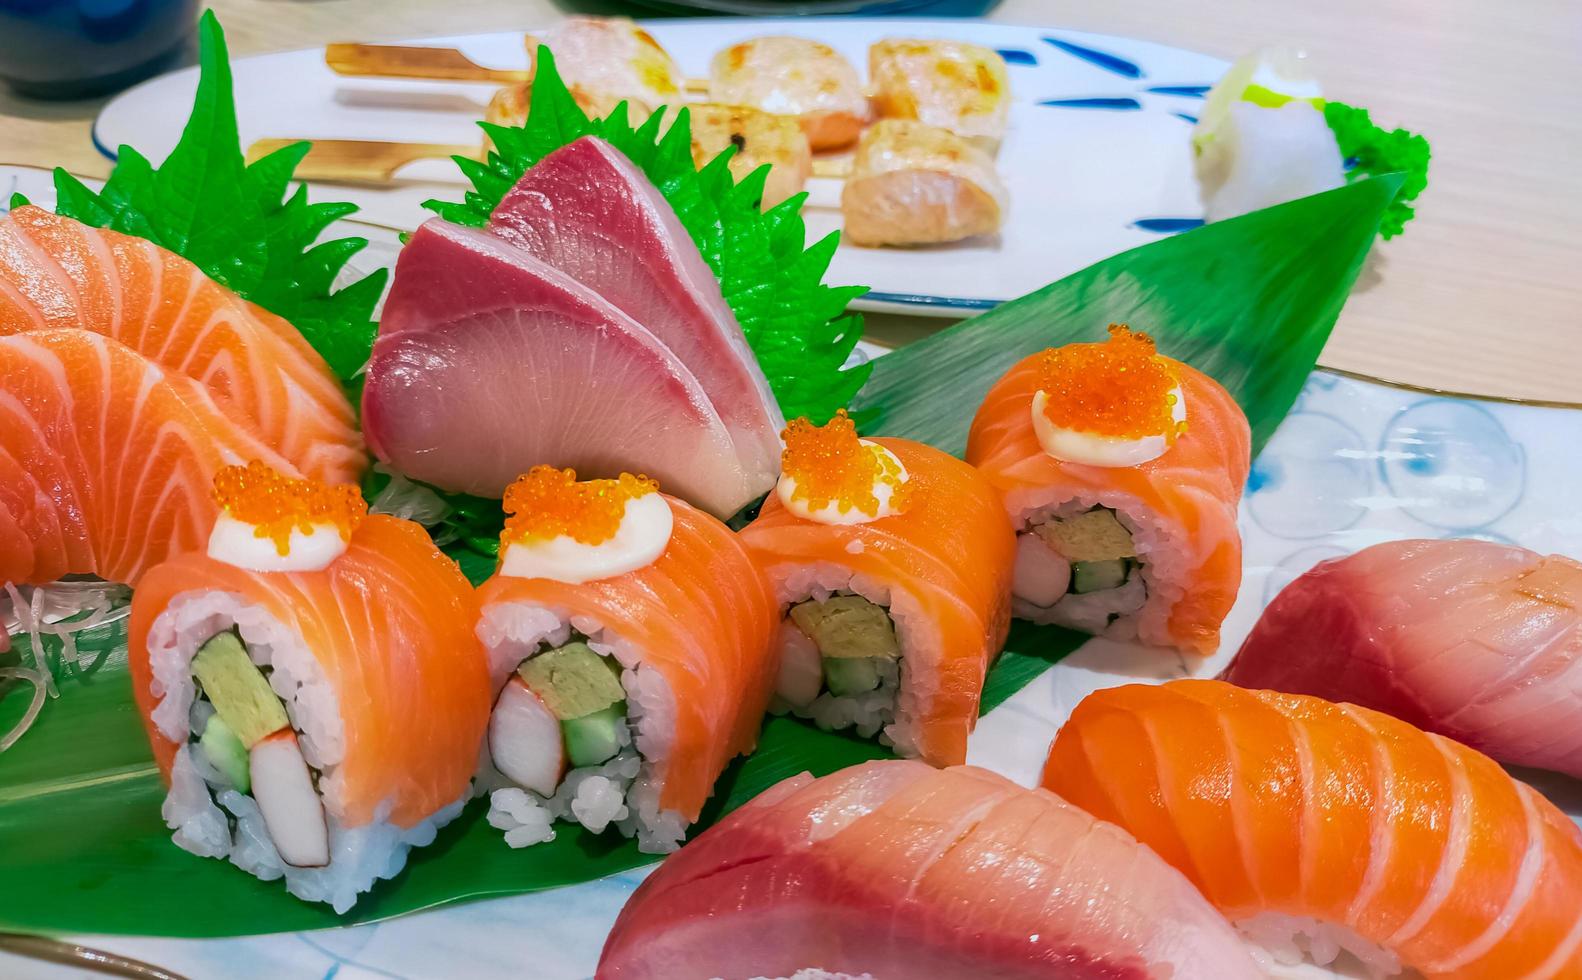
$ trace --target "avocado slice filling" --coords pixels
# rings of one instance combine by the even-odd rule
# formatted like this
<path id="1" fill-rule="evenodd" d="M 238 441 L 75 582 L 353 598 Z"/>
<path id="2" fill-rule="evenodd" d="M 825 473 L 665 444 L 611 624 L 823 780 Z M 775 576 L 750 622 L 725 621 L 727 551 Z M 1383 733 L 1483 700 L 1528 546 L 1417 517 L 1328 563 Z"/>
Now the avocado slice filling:
<path id="1" fill-rule="evenodd" d="M 626 721 L 625 692 L 620 681 L 620 667 L 612 657 L 600 655 L 585 642 L 574 641 L 538 654 L 523 662 L 517 674 L 560 722 L 569 763 L 574 767 L 598 765 L 615 756 L 620 750 L 619 734 Z"/>
<path id="2" fill-rule="evenodd" d="M 893 621 L 885 608 L 857 595 L 834 595 L 825 600 L 808 600 L 793 606 L 788 614 L 796 626 L 814 642 L 822 658 L 825 685 L 832 694 L 843 697 L 858 696 L 880 687 L 880 661 L 899 660 L 901 653 Z"/>
<path id="3" fill-rule="evenodd" d="M 252 661 L 239 637 L 235 633 L 222 632 L 207 640 L 192 659 L 192 672 L 203 694 L 215 709 L 217 715 L 245 752 L 272 733 L 289 726 L 289 720 L 283 705 L 261 669 Z"/>

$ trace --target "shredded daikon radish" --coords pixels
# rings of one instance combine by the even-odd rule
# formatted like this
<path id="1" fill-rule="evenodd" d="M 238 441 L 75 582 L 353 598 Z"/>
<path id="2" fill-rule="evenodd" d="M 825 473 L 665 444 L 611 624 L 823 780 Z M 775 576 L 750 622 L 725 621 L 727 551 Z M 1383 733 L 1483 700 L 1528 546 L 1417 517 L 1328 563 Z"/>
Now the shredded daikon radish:
<path id="1" fill-rule="evenodd" d="M 390 481 L 369 503 L 370 513 L 380 513 L 411 520 L 426 526 L 436 524 L 449 513 L 450 507 L 434 490 L 377 466 L 375 471 L 390 474 Z"/>
<path id="2" fill-rule="evenodd" d="M 123 585 L 98 581 L 61 581 L 44 586 L 20 587 L 8 582 L 4 584 L 4 595 L 10 609 L 3 609 L 6 632 L 6 650 L 10 648 L 11 633 L 28 636 L 28 652 L 20 666 L 0 668 L 0 677 L 24 681 L 34 686 L 32 700 L 17 726 L 0 738 L 0 752 L 11 747 L 39 716 L 45 697 L 59 697 L 51 654 L 43 638 L 49 636 L 59 639 L 62 648 L 57 661 L 62 667 L 76 670 L 83 664 L 78 649 L 78 636 L 85 631 L 113 623 L 129 614 L 129 590 Z"/>
<path id="3" fill-rule="evenodd" d="M 8 732 L 0 736 L 0 752 L 6 751 L 29 729 L 40 713 L 45 699 L 45 688 L 44 679 L 35 671 L 24 668 L 10 667 L 0 669 L 0 679 L 10 678 L 32 684 L 33 692 L 30 703 L 18 723 Z"/>

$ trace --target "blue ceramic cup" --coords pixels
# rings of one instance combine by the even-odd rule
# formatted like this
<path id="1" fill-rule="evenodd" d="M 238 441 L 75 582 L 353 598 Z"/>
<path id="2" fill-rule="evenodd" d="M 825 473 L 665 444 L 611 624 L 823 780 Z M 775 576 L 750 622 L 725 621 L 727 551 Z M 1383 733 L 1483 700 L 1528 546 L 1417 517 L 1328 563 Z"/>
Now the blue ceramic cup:
<path id="1" fill-rule="evenodd" d="M 200 5 L 198 0 L 0 0 L 0 78 L 20 94 L 45 98 L 75 98 L 117 90 L 172 64 L 193 32 Z"/>

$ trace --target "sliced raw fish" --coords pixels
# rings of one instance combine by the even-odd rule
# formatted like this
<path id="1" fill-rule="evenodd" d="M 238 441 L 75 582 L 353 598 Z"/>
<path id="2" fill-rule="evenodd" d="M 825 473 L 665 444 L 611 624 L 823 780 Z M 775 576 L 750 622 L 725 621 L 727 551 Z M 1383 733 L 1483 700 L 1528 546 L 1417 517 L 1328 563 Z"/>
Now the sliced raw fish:
<path id="1" fill-rule="evenodd" d="M 1165 977 L 1247 980 L 1262 976 L 1231 927 L 1181 875 L 1114 825 L 1103 823 L 1046 791 L 1028 790 L 985 770 L 965 766 L 939 770 L 920 762 L 895 760 L 862 764 L 816 780 L 804 772 L 767 790 L 668 859 L 630 898 L 609 934 L 596 975 L 601 980 L 691 977 L 788 977 L 803 969 L 887 978 L 1046 978 L 1136 980 Z"/>
<path id="2" fill-rule="evenodd" d="M 145 569 L 179 552 L 202 548 L 219 511 L 211 495 L 213 476 L 223 466 L 257 459 L 293 477 L 296 471 L 254 432 L 220 409 L 204 386 L 184 375 L 166 371 L 123 344 L 83 329 L 42 329 L 0 338 L 0 582 L 43 584 L 70 574 L 91 574 L 107 580 L 135 583 Z"/>
<path id="3" fill-rule="evenodd" d="M 1582 705 L 1582 564 L 1564 556 L 1543 556 L 1523 548 L 1476 540 L 1409 540 L 1378 544 L 1341 559 L 1323 562 L 1286 587 L 1267 608 L 1223 678 L 1235 684 L 1357 703 L 1455 739 L 1506 763 L 1550 769 L 1582 778 L 1582 727 L 1577 724 Z"/>
<path id="4" fill-rule="evenodd" d="M 742 469 L 725 427 L 693 374 L 663 343 L 592 290 L 495 235 L 433 219 L 421 226 L 401 253 L 368 370 L 362 408 L 365 431 L 373 452 L 403 474 L 447 489 L 497 497 L 517 475 L 540 463 L 575 468 L 582 478 L 614 477 L 623 471 L 641 472 L 658 479 L 665 489 L 723 517 L 732 514 L 765 490 L 761 479 Z"/>
<path id="5" fill-rule="evenodd" d="M 759 493 L 767 492 L 778 475 L 782 416 L 753 353 L 706 262 L 658 189 L 621 153 L 602 139 L 586 136 L 554 152 L 527 171 L 492 214 L 489 229 L 590 288 L 649 330 L 695 375 L 731 435 L 740 464 Z"/>
<path id="6" fill-rule="evenodd" d="M 219 404 L 257 432 L 306 476 L 331 482 L 357 482 L 368 461 L 351 403 L 324 360 L 289 322 L 242 299 L 182 257 L 143 239 L 88 226 L 33 206 L 23 206 L 0 218 L 0 335 L 40 329 L 77 328 L 108 336 L 173 372 L 181 372 L 204 384 Z"/>

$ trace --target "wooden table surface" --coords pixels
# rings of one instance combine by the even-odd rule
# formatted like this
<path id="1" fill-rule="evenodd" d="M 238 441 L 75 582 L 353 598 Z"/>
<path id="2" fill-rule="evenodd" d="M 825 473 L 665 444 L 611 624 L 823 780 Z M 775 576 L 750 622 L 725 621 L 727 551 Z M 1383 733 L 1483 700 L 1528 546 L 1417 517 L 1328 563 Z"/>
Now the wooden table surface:
<path id="1" fill-rule="evenodd" d="M 1352 297 L 1322 360 L 1329 367 L 1432 388 L 1518 398 L 1582 403 L 1582 123 L 1582 1 L 1530 0 L 1510 5 L 1477 0 L 1332 0 L 1219 0 L 1212 16 L 1177 0 L 1004 0 L 989 19 L 1123 34 L 1233 58 L 1264 42 L 1295 43 L 1308 49 L 1331 96 L 1370 108 L 1381 124 L 1405 125 L 1430 137 L 1434 150 L 1430 187 L 1407 234 L 1381 247 L 1382 279 Z M 541 26 L 572 8 L 539 0 L 471 0 L 465 4 L 406 0 L 213 0 L 236 56 L 313 45 L 336 39 L 385 39 Z M 47 103 L 25 101 L 0 92 L 0 162 L 61 166 L 95 176 L 108 169 L 89 141 L 89 126 L 99 102 Z M 935 328 L 939 321 L 874 316 L 870 330 L 883 340 Z M 578 1 L 575 11 L 614 12 L 614 6 Z"/>

